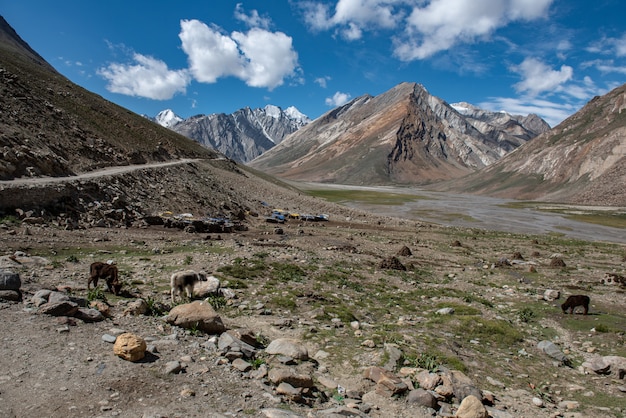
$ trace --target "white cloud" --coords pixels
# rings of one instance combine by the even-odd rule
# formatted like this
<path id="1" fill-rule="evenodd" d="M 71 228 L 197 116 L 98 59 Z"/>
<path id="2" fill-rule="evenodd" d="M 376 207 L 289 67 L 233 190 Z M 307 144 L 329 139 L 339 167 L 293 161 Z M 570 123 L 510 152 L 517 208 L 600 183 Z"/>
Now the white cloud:
<path id="1" fill-rule="evenodd" d="M 615 39 L 613 40 L 613 44 L 615 48 L 615 52 L 618 57 L 621 57 L 626 56 L 626 32 L 621 38 Z"/>
<path id="2" fill-rule="evenodd" d="M 398 0 L 339 0 L 332 13 L 328 4 L 313 2 L 304 2 L 300 4 L 304 11 L 305 20 L 312 30 L 325 30 L 336 27 L 338 31 L 346 40 L 353 40 L 360 39 L 364 30 L 375 28 L 383 28 L 390 29 L 396 27 L 403 16 L 404 12 L 397 8 L 404 1 Z"/>
<path id="3" fill-rule="evenodd" d="M 272 89 L 283 84 L 285 78 L 294 74 L 298 64 L 298 56 L 292 45 L 292 38 L 281 32 L 271 32 L 261 28 L 252 28 L 247 33 L 235 32 L 229 35 L 224 34 L 216 27 L 210 27 L 197 20 L 182 20 L 181 25 L 181 32 L 179 36 L 182 42 L 182 48 L 187 53 L 191 72 L 195 79 L 201 82 L 214 83 L 219 77 L 232 76 L 242 79 L 249 86 Z"/>
<path id="4" fill-rule="evenodd" d="M 325 88 L 327 87 L 327 82 L 331 80 L 331 77 L 329 76 L 323 76 L 325 77 L 320 77 L 315 79 L 314 82 L 320 86 L 320 87 Z"/>
<path id="5" fill-rule="evenodd" d="M 348 102 L 351 97 L 350 94 L 337 91 L 333 96 L 325 99 L 325 103 L 327 106 L 331 106 L 335 107 L 340 106 Z"/>
<path id="6" fill-rule="evenodd" d="M 518 66 L 512 67 L 512 70 L 522 76 L 522 80 L 514 85 L 516 91 L 529 94 L 534 96 L 542 92 L 549 92 L 559 90 L 563 84 L 571 80 L 573 75 L 573 70 L 571 66 L 562 65 L 560 70 L 554 70 L 540 60 L 533 58 L 527 58 Z"/>
<path id="7" fill-rule="evenodd" d="M 550 126 L 554 127 L 577 111 L 582 107 L 583 103 L 577 103 L 576 105 L 569 103 L 560 103 L 541 99 L 527 98 L 515 98 L 493 97 L 487 101 L 477 104 L 481 108 L 493 111 L 505 111 L 510 114 L 521 115 L 536 114 L 545 120 Z"/>
<path id="8" fill-rule="evenodd" d="M 215 83 L 219 77 L 237 74 L 243 65 L 236 42 L 228 36 L 223 34 L 216 28 L 210 28 L 205 24 L 197 20 L 182 20 L 179 37 L 182 42 L 182 48 L 188 56 L 190 72 L 197 81 L 207 83 Z"/>
<path id="9" fill-rule="evenodd" d="M 155 58 L 135 53 L 133 56 L 134 64 L 125 64 L 113 63 L 98 70 L 98 74 L 108 81 L 107 90 L 126 95 L 144 97 L 157 100 L 169 100 L 177 93 L 185 93 L 191 78 L 186 70 L 169 70 L 166 63 Z"/>
<path id="10" fill-rule="evenodd" d="M 517 20 L 535 20 L 546 16 L 550 5 L 553 0 L 487 0 L 470 2 L 465 0 L 433 0 L 421 8 L 422 2 L 417 2 L 407 20 L 405 32 L 395 39 L 395 54 L 400 60 L 408 61 L 427 58 L 440 51 L 446 50 L 460 43 L 471 43 L 489 36 L 497 29 Z"/>
<path id="11" fill-rule="evenodd" d="M 267 29 L 271 26 L 271 20 L 268 18 L 260 16 L 257 10 L 251 10 L 250 14 L 246 14 L 241 3 L 238 3 L 236 7 L 234 14 L 235 18 L 245 23 L 250 27 L 253 27 Z"/>

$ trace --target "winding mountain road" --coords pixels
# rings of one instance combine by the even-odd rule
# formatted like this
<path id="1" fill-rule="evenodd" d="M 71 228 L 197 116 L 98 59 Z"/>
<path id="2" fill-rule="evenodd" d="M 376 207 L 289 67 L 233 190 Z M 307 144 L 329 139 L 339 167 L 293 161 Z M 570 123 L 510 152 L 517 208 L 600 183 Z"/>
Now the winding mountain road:
<path id="1" fill-rule="evenodd" d="M 68 182 L 78 180 L 89 179 L 107 176 L 116 175 L 143 169 L 158 168 L 183 164 L 188 164 L 193 162 L 200 161 L 200 159 L 181 159 L 171 161 L 143 164 L 137 164 L 133 165 L 109 167 L 72 176 L 56 177 L 43 177 L 21 178 L 10 180 L 4 180 L 0 181 L 0 186 L 42 185 L 48 184 Z"/>

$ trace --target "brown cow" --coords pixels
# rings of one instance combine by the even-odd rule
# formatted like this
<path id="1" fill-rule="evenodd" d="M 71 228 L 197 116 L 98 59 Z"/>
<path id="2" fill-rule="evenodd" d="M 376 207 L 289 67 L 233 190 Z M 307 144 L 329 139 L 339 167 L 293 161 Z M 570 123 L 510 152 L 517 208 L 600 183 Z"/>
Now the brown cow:
<path id="1" fill-rule="evenodd" d="M 109 291 L 115 295 L 119 295 L 122 286 L 118 279 L 118 270 L 116 265 L 102 262 L 95 262 L 90 265 L 90 276 L 88 282 L 88 290 L 92 281 L 94 284 L 94 288 L 97 287 L 98 281 L 100 279 L 106 280 L 106 284 Z"/>
<path id="2" fill-rule="evenodd" d="M 573 314 L 575 308 L 581 305 L 584 309 L 584 315 L 587 315 L 589 307 L 590 300 L 589 296 L 583 295 L 570 295 L 567 299 L 561 306 L 563 313 L 567 313 L 568 308 L 570 310 L 570 314 Z"/>

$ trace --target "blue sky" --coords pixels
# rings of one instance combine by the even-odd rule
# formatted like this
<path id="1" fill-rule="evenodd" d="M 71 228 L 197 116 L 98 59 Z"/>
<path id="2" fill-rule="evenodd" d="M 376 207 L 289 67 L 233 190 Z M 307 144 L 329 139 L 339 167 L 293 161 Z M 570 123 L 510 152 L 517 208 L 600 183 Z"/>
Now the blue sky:
<path id="1" fill-rule="evenodd" d="M 313 119 L 362 94 L 378 95 L 403 82 L 418 82 L 432 94 L 451 103 L 465 101 L 483 108 L 517 114 L 537 113 L 553 126 L 580 109 L 589 100 L 626 82 L 626 3 L 622 0 L 375 0 L 293 1 L 285 0 L 255 1 L 170 1 L 0 0 L 0 13 L 25 41 L 69 80 L 139 114 L 155 115 L 166 108 L 185 118 L 196 114 L 230 113 L 247 106 L 255 108 L 271 104 L 286 108 L 293 105 Z"/>

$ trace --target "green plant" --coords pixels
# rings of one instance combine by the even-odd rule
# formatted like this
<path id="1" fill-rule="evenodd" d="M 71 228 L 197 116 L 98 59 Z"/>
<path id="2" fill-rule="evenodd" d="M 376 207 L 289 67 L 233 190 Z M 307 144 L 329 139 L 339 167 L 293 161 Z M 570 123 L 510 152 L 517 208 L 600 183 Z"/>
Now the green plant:
<path id="1" fill-rule="evenodd" d="M 214 294 L 212 294 L 205 298 L 205 301 L 209 303 L 215 310 L 223 309 L 226 305 L 226 300 L 223 296 Z"/>
<path id="2" fill-rule="evenodd" d="M 262 365 L 266 363 L 265 359 L 256 357 L 258 358 L 251 359 L 249 363 L 251 364 L 252 368 L 256 370 L 257 369 Z"/>
<path id="3" fill-rule="evenodd" d="M 293 264 L 287 264 L 275 262 L 271 264 L 272 269 L 271 271 L 272 277 L 282 282 L 298 282 L 302 280 L 306 276 L 306 272 L 298 266 Z"/>
<path id="4" fill-rule="evenodd" d="M 189 334 L 190 334 L 193 336 L 198 336 L 202 335 L 202 331 L 199 328 L 199 323 L 197 322 L 194 324 L 189 328 L 188 329 Z"/>
<path id="5" fill-rule="evenodd" d="M 417 356 L 408 356 L 405 359 L 405 363 L 410 365 L 414 367 L 425 369 L 431 372 L 435 372 L 442 363 L 440 359 L 437 355 L 430 353 L 421 353 Z"/>
<path id="6" fill-rule="evenodd" d="M 193 259 L 194 258 L 190 255 L 186 255 L 184 260 L 183 263 L 185 265 L 190 265 L 192 263 Z"/>
<path id="7" fill-rule="evenodd" d="M 158 317 L 165 315 L 169 310 L 167 306 L 160 302 L 153 299 L 149 297 L 146 301 L 148 308 L 145 315 Z"/>
<path id="8" fill-rule="evenodd" d="M 79 261 L 79 259 L 74 255 L 69 255 L 66 259 L 67 262 L 78 263 Z"/>
<path id="9" fill-rule="evenodd" d="M 599 324 L 595 326 L 595 328 L 596 332 L 603 333 L 607 333 L 611 331 L 609 327 L 604 324 Z"/>
<path id="10" fill-rule="evenodd" d="M 534 319 L 535 315 L 534 311 L 532 309 L 528 307 L 524 307 L 523 309 L 519 311 L 518 316 L 519 320 L 523 322 L 527 323 Z"/>
<path id="11" fill-rule="evenodd" d="M 94 287 L 94 288 L 88 291 L 87 298 L 88 301 L 101 300 L 107 303 L 107 299 L 102 288 L 98 287 Z"/>

